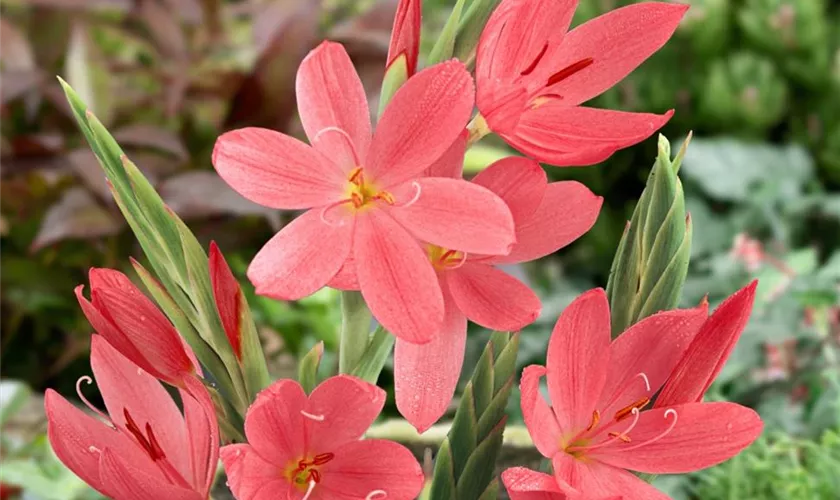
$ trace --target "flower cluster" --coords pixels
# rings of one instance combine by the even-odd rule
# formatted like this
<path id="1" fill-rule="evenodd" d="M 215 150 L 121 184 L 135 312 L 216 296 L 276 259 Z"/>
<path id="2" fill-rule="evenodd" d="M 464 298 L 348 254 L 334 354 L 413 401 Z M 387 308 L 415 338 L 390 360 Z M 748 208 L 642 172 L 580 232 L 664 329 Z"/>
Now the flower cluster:
<path id="1" fill-rule="evenodd" d="M 419 68 L 420 0 L 402 0 L 398 6 L 380 101 L 381 113 L 374 129 L 367 94 L 346 50 L 338 43 L 324 41 L 303 60 L 296 78 L 297 103 L 307 142 L 270 130 L 249 127 L 224 133 L 215 145 L 211 161 L 219 175 L 244 197 L 270 208 L 304 211 L 263 246 L 246 271 L 258 295 L 296 301 L 326 286 L 360 294 L 376 321 L 395 338 L 394 375 L 397 410 L 421 433 L 440 419 L 452 400 L 464 360 L 468 320 L 491 330 L 516 332 L 533 322 L 542 311 L 538 295 L 503 267 L 542 258 L 575 241 L 595 224 L 603 200 L 578 181 L 550 182 L 539 162 L 562 166 L 594 164 L 656 132 L 672 116 L 596 109 L 581 105 L 614 85 L 665 44 L 688 7 L 671 3 L 642 3 L 616 10 L 568 31 L 577 2 L 573 0 L 503 0 L 490 16 L 476 45 L 474 75 L 456 58 Z M 392 441 L 362 438 L 386 404 L 385 391 L 346 372 L 316 384 L 318 359 L 305 361 L 311 377 L 270 383 L 264 363 L 255 361 L 260 345 L 241 289 L 215 242 L 207 256 L 178 218 L 159 204 L 126 157 L 117 154 L 129 185 L 114 180 L 113 193 L 136 229 L 146 223 L 143 243 L 163 284 L 133 263 L 163 312 L 120 271 L 91 269 L 89 301 L 79 285 L 75 294 L 93 329 L 90 363 L 107 411 L 98 410 L 76 389 L 95 417 L 83 412 L 51 390 L 45 396 L 50 441 L 60 460 L 100 493 L 116 499 L 208 499 L 220 457 L 232 492 L 239 500 L 413 499 L 424 486 L 424 473 L 412 452 Z M 706 302 L 693 309 L 662 311 L 639 320 L 611 342 L 610 302 L 601 288 L 584 293 L 562 312 L 548 345 L 546 366 L 528 366 L 521 375 L 521 411 L 536 448 L 552 463 L 552 475 L 517 467 L 505 470 L 502 479 L 513 500 L 541 498 L 666 498 L 631 472 L 680 473 L 709 467 L 733 456 L 757 438 L 763 425 L 755 412 L 734 403 L 702 401 L 749 318 L 755 287 L 753 283 L 726 300 L 710 317 Z M 462 173 L 466 149 L 492 131 L 524 155 L 500 159 L 469 180 Z M 502 412 L 512 381 L 489 374 L 489 392 L 504 394 L 504 399 L 480 403 Z M 472 417 L 472 425 L 488 429 L 505 425 Z M 113 145 L 98 139 L 97 156 Z M 179 406 L 161 382 L 178 393 Z M 541 395 L 545 377 L 550 404 Z"/>

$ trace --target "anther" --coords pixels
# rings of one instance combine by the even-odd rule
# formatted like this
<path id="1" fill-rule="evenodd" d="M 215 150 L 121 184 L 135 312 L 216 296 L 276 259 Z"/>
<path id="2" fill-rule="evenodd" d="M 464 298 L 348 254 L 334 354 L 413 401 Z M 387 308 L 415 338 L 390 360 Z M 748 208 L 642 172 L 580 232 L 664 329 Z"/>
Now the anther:
<path id="1" fill-rule="evenodd" d="M 305 411 L 301 410 L 300 413 L 304 416 L 312 420 L 320 422 L 324 421 L 325 417 L 324 415 L 317 415 L 309 413 Z"/>
<path id="2" fill-rule="evenodd" d="M 93 384 L 92 378 L 88 376 L 82 376 L 77 380 L 76 385 L 76 390 L 77 394 L 81 400 L 87 407 L 101 418 L 103 419 L 104 423 L 113 429 L 117 428 L 116 427 L 111 420 L 108 415 L 96 408 L 82 393 L 80 383 L 81 385 L 82 380 L 88 384 Z"/>
<path id="3" fill-rule="evenodd" d="M 546 86 L 549 87 L 566 79 L 591 65 L 595 61 L 591 58 L 586 58 L 572 64 L 550 76 L 548 79 Z"/>
<path id="4" fill-rule="evenodd" d="M 386 191 L 382 191 L 376 195 L 371 199 L 376 200 L 381 200 L 385 201 L 389 205 L 395 205 L 395 199 L 392 194 Z"/>
<path id="5" fill-rule="evenodd" d="M 363 178 L 363 167 L 357 167 L 352 170 L 348 178 L 348 181 L 358 186 L 360 186 L 364 183 Z"/>
<path id="6" fill-rule="evenodd" d="M 590 424 L 587 428 L 586 430 L 587 432 L 592 430 L 596 428 L 598 425 L 600 421 L 600 413 L 597 409 L 593 411 L 593 413 L 592 418 Z"/>
<path id="7" fill-rule="evenodd" d="M 368 494 L 365 498 L 365 500 L 369 500 L 382 499 L 387 497 L 387 493 L 383 490 L 375 490 L 368 493 Z"/>
<path id="8" fill-rule="evenodd" d="M 650 403 L 650 398 L 644 397 L 619 410 L 615 413 L 614 418 L 616 421 L 620 421 L 626 418 L 635 410 L 640 410 L 646 406 Z"/>
<path id="9" fill-rule="evenodd" d="M 323 453 L 315 456 L 312 460 L 311 465 L 323 465 L 329 462 L 334 459 L 335 455 L 332 453 Z"/>
<path id="10" fill-rule="evenodd" d="M 535 58 L 529 65 L 529 66 L 520 73 L 520 75 L 525 76 L 533 72 L 545 54 L 548 48 L 548 43 L 543 45 L 541 50 Z"/>
<path id="11" fill-rule="evenodd" d="M 638 422 L 640 417 L 640 412 L 638 408 L 633 408 L 631 412 L 635 418 L 629 427 L 622 432 L 609 432 L 608 434 L 610 438 L 600 443 L 593 446 L 585 447 L 586 451 L 590 451 L 601 448 L 610 444 L 619 439 L 625 443 L 630 442 L 629 433 L 634 429 Z"/>
<path id="12" fill-rule="evenodd" d="M 634 450 L 639 448 L 653 443 L 663 438 L 673 430 L 677 423 L 678 419 L 678 415 L 675 409 L 667 409 L 663 415 L 666 420 L 670 415 L 673 415 L 673 420 L 670 425 L 666 430 L 655 437 L 649 440 L 633 446 L 627 448 L 623 448 L 623 451 L 629 451 Z"/>
<path id="13" fill-rule="evenodd" d="M 632 439 L 628 436 L 622 433 L 614 432 L 609 432 L 608 435 L 613 438 L 617 438 L 626 443 L 630 443 Z"/>
<path id="14" fill-rule="evenodd" d="M 146 430 L 146 434 L 148 438 L 148 442 L 150 446 L 150 452 L 152 460 L 156 460 L 165 458 L 165 454 L 157 440 L 151 427 L 151 426 L 148 422 L 145 428 Z"/>

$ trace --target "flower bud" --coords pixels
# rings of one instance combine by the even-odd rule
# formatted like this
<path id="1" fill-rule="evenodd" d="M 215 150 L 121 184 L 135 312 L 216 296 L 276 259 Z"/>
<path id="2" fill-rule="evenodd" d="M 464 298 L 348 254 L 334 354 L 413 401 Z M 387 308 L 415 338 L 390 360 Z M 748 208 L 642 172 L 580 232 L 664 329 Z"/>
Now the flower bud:
<path id="1" fill-rule="evenodd" d="M 623 235 L 613 262 L 607 289 L 611 310 L 611 326 L 614 338 L 641 319 L 659 311 L 673 309 L 678 305 L 688 268 L 690 253 L 692 230 L 690 218 L 686 211 L 683 190 L 677 173 L 690 138 L 686 140 L 673 161 L 671 157 L 670 145 L 667 139 L 660 135 L 659 142 L 659 154 L 650 174 L 645 188 Z"/>

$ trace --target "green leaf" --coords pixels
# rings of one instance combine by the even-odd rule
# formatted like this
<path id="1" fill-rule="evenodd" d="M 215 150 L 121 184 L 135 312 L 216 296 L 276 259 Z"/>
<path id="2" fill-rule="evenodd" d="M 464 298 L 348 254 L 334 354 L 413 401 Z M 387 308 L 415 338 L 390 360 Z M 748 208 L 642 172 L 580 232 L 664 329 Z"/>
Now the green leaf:
<path id="1" fill-rule="evenodd" d="M 501 0 L 473 0 L 473 1 L 462 18 L 458 30 L 454 51 L 455 57 L 465 62 L 471 62 L 475 56 L 475 50 L 482 32 L 491 14 Z"/>
<path id="2" fill-rule="evenodd" d="M 477 500 L 495 500 L 498 498 L 499 490 L 499 482 L 497 478 L 493 478 L 488 486 Z"/>
<path id="3" fill-rule="evenodd" d="M 492 484 L 495 471 L 495 463 L 501 447 L 506 419 L 505 411 L 515 380 L 515 360 L 519 344 L 519 336 L 500 332 L 494 332 L 484 350 L 477 366 L 465 388 L 453 421 L 436 460 L 430 500 L 466 500 L 494 498 L 498 488 Z"/>
<path id="4" fill-rule="evenodd" d="M 351 374 L 370 383 L 375 384 L 390 354 L 395 342 L 395 337 L 380 326 L 375 331 L 360 362 Z"/>
<path id="5" fill-rule="evenodd" d="M 445 440 L 439 449 L 436 457 L 433 478 L 429 496 L 429 500 L 456 500 L 456 486 L 452 455 L 448 439 Z"/>
<path id="6" fill-rule="evenodd" d="M 504 427 L 506 416 L 499 424 L 495 431 L 486 439 L 479 444 L 468 460 L 458 481 L 457 490 L 459 500 L 470 500 L 477 499 L 491 480 L 495 471 L 495 462 L 502 445 Z"/>
<path id="7" fill-rule="evenodd" d="M 341 296 L 341 302 L 342 324 L 340 336 L 339 363 L 339 374 L 353 373 L 368 348 L 372 316 L 360 292 L 356 291 L 342 291 Z"/>
<path id="8" fill-rule="evenodd" d="M 427 65 L 433 65 L 447 60 L 453 57 L 456 38 L 460 22 L 465 0 L 458 0 L 455 5 L 434 46 L 431 51 L 427 60 Z"/>
<path id="9" fill-rule="evenodd" d="M 318 384 L 318 371 L 324 350 L 324 342 L 318 342 L 300 361 L 298 369 L 298 378 L 299 382 L 307 394 L 311 392 Z"/>
<path id="10" fill-rule="evenodd" d="M 236 394 L 236 399 L 229 401 L 238 412 L 243 415 L 249 405 L 250 401 L 238 363 L 222 326 L 216 307 L 209 275 L 208 258 L 201 246 L 183 222 L 176 218 L 177 227 L 180 233 L 189 282 L 188 293 L 197 310 L 199 324 L 194 325 L 202 336 L 219 356 L 223 363 L 232 381 Z"/>
<path id="11" fill-rule="evenodd" d="M 166 290 L 140 263 L 131 258 L 131 263 L 147 289 L 158 305 L 164 312 L 173 324 L 181 336 L 185 339 L 192 349 L 200 363 L 212 376 L 222 393 L 227 398 L 235 397 L 235 392 L 232 381 L 224 365 L 219 357 L 201 337 L 183 311 Z"/>

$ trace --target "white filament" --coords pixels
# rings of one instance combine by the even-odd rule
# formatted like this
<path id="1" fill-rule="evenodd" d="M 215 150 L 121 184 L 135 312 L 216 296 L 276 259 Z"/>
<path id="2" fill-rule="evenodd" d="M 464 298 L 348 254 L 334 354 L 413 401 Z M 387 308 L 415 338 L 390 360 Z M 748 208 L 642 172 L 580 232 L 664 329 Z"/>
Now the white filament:
<path id="1" fill-rule="evenodd" d="M 322 422 L 326 419 L 324 415 L 317 415 L 309 413 L 305 411 L 301 410 L 300 413 L 304 416 L 310 419 L 315 421 Z"/>

